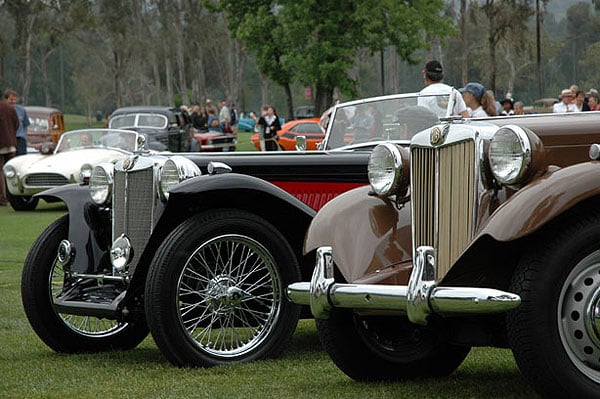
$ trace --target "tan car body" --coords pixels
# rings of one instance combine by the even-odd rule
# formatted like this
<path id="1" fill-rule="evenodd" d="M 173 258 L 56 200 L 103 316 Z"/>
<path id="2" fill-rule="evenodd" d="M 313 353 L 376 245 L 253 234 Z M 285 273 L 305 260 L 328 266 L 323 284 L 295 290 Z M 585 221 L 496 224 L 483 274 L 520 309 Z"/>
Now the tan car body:
<path id="1" fill-rule="evenodd" d="M 502 242 L 511 242 L 532 234 L 558 215 L 590 197 L 600 194 L 600 163 L 588 162 L 590 144 L 600 141 L 600 113 L 593 112 L 580 114 L 564 115 L 494 118 L 486 121 L 502 126 L 510 123 L 528 127 L 543 140 L 546 166 L 536 168 L 544 170 L 543 175 L 534 177 L 527 186 L 517 191 L 504 188 L 495 196 L 492 189 L 481 192 L 476 233 L 472 241 L 443 280 L 444 284 L 463 283 L 465 270 L 469 270 L 469 278 L 471 286 L 474 269 L 481 273 L 480 282 L 503 288 L 507 279 L 492 279 L 487 273 L 498 275 L 497 264 L 502 257 L 494 251 L 484 251 L 489 245 L 489 238 Z M 322 246 L 333 246 L 333 260 L 347 282 L 358 283 L 407 284 L 412 266 L 411 210 L 410 201 L 399 207 L 390 199 L 369 195 L 370 187 L 363 187 L 346 193 L 325 206 L 315 217 L 306 235 L 305 248 L 306 253 Z M 565 133 L 565 117 L 569 117 L 571 129 Z M 478 267 L 469 261 L 471 253 L 476 255 Z M 559 168 L 577 163 L 581 164 L 567 169 Z M 486 254 L 491 257 L 488 262 L 481 261 Z"/>

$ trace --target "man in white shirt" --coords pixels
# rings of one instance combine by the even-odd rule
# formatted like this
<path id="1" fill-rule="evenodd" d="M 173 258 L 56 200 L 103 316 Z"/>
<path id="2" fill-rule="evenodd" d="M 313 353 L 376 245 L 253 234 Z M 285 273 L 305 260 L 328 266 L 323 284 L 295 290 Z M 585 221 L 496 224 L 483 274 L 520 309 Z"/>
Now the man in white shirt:
<path id="1" fill-rule="evenodd" d="M 570 89 L 563 89 L 560 96 L 561 101 L 553 105 L 553 113 L 577 112 L 579 112 L 576 106 L 572 101 L 573 97 L 573 94 Z"/>
<path id="2" fill-rule="evenodd" d="M 451 115 L 460 115 L 464 117 L 470 117 L 465 103 L 460 93 L 454 88 L 442 82 L 443 78 L 443 69 L 441 64 L 437 60 L 433 60 L 426 63 L 425 67 L 422 71 L 424 80 L 426 87 L 420 91 L 420 95 L 437 94 L 450 94 L 451 98 L 449 99 L 454 103 Z M 427 99 L 425 98 L 419 100 L 419 105 L 427 106 Z"/>
<path id="3" fill-rule="evenodd" d="M 223 131 L 230 131 L 230 125 L 231 117 L 229 109 L 226 104 L 227 104 L 225 100 L 224 100 L 220 102 L 219 122 Z"/>

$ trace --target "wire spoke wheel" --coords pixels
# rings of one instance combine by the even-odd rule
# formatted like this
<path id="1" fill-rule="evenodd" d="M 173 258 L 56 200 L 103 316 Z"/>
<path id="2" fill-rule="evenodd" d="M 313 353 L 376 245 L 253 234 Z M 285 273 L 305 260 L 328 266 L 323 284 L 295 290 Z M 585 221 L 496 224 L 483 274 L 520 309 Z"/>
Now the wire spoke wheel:
<path id="1" fill-rule="evenodd" d="M 204 243 L 189 257 L 182 271 L 177 288 L 178 311 L 180 321 L 191 340 L 208 353 L 222 357 L 237 356 L 260 344 L 272 329 L 280 308 L 279 304 L 282 299 L 282 289 L 274 258 L 260 243 L 246 236 L 231 234 L 216 237 Z"/>
<path id="2" fill-rule="evenodd" d="M 57 312 L 57 314 L 66 326 L 81 335 L 92 337 L 96 337 L 109 336 L 127 327 L 127 323 L 121 323 L 115 320 L 103 319 L 92 316 L 82 316 Z M 65 276 L 63 266 L 59 260 L 55 259 L 50 277 L 49 288 L 52 302 L 61 295 Z"/>

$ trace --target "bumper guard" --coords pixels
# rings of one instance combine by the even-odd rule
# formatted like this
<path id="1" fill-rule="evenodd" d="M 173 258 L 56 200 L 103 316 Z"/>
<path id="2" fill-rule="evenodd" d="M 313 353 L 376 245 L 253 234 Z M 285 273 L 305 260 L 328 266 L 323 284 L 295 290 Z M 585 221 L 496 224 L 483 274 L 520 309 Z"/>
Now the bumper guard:
<path id="1" fill-rule="evenodd" d="M 318 249 L 316 263 L 311 282 L 300 282 L 289 285 L 287 289 L 288 298 L 296 304 L 309 305 L 314 318 L 327 319 L 331 309 L 335 307 L 357 309 L 382 310 L 391 310 L 406 314 L 411 322 L 422 325 L 427 325 L 429 315 L 436 314 L 447 317 L 460 315 L 501 313 L 517 307 L 521 301 L 519 295 L 495 289 L 475 287 L 445 287 L 437 286 L 435 280 L 435 253 L 432 247 L 424 246 L 418 248 L 408 286 L 364 284 L 337 284 L 333 278 L 332 247 L 322 247 Z"/>

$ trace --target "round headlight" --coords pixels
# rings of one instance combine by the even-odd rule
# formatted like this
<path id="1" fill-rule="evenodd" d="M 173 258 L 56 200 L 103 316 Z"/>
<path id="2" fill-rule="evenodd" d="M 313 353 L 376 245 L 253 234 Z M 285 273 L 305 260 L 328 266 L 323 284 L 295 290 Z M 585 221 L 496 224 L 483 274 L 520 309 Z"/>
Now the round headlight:
<path id="1" fill-rule="evenodd" d="M 6 165 L 3 170 L 6 178 L 9 179 L 11 179 L 15 177 L 16 175 L 16 171 L 14 167 L 10 165 Z"/>
<path id="2" fill-rule="evenodd" d="M 182 156 L 173 156 L 166 161 L 162 167 L 160 179 L 160 192 L 163 199 L 167 199 L 170 190 L 176 185 L 187 179 L 201 175 L 201 172 L 198 166 L 190 160 Z"/>
<path id="3" fill-rule="evenodd" d="M 396 145 L 389 143 L 384 143 L 375 147 L 371 154 L 368 164 L 368 175 L 370 184 L 373 190 L 377 195 L 382 196 L 391 195 L 395 193 L 401 180 L 403 173 L 403 159 L 400 150 Z"/>
<path id="4" fill-rule="evenodd" d="M 93 168 L 92 165 L 86 163 L 81 166 L 80 171 L 80 180 L 81 182 L 85 182 L 89 181 L 90 178 L 92 173 Z"/>
<path id="5" fill-rule="evenodd" d="M 93 202 L 100 205 L 108 202 L 111 196 L 113 183 L 113 164 L 110 163 L 106 164 L 100 164 L 94 167 L 90 177 L 89 184 L 90 196 Z"/>
<path id="6" fill-rule="evenodd" d="M 502 184 L 509 185 L 519 183 L 531 163 L 531 143 L 527 134 L 523 129 L 517 126 L 505 126 L 498 130 L 492 138 L 489 149 L 489 160 L 492 173 L 498 182 Z"/>

